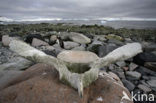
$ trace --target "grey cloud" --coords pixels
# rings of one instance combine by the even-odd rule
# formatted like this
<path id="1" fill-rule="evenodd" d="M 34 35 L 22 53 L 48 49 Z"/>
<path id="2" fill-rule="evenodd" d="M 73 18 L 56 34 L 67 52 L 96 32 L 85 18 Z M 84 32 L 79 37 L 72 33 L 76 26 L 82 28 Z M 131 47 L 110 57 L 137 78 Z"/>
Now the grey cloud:
<path id="1" fill-rule="evenodd" d="M 25 18 L 39 17 L 54 18 L 58 17 L 59 18 L 67 18 L 65 19 L 72 18 L 94 18 L 113 17 L 128 17 L 147 18 L 156 18 L 156 0 L 0 0 L 0 15 L 16 19 Z"/>

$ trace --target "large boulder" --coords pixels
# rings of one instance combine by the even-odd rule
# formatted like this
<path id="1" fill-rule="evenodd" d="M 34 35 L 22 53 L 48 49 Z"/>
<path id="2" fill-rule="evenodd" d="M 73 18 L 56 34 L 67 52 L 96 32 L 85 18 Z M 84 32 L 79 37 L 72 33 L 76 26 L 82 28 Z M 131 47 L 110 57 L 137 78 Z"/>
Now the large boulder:
<path id="1" fill-rule="evenodd" d="M 1 65 L 0 66 L 0 71 L 3 70 L 21 70 L 25 69 L 29 67 L 34 63 L 24 58 L 20 57 L 16 57 L 11 59 L 10 58 L 9 62 L 5 63 Z"/>
<path id="2" fill-rule="evenodd" d="M 3 35 L 2 38 L 2 42 L 4 46 L 9 46 L 10 40 L 11 42 L 11 37 L 8 36 L 10 35 Z"/>
<path id="3" fill-rule="evenodd" d="M 24 39 L 26 43 L 27 43 L 31 44 L 34 38 L 44 41 L 44 38 L 39 34 L 28 34 L 30 35 L 26 35 Z"/>
<path id="4" fill-rule="evenodd" d="M 87 44 L 91 42 L 91 40 L 87 37 L 84 35 L 79 33 L 71 32 L 69 37 L 72 41 L 82 44 Z"/>
<path id="5" fill-rule="evenodd" d="M 58 73 L 53 67 L 43 64 L 37 64 L 28 69 L 15 79 L 10 82 L 4 89 L 0 91 L 0 102 L 3 103 L 54 103 L 89 103 L 100 103 L 98 102 L 107 103 L 122 103 L 120 102 L 127 103 L 132 103 L 132 101 L 130 101 L 130 94 L 126 88 L 121 84 L 119 83 L 109 75 L 105 73 L 100 74 L 99 78 L 93 83 L 88 87 L 84 89 L 84 94 L 82 98 L 78 95 L 77 91 L 69 86 L 66 85 L 59 81 L 59 78 Z"/>
<path id="6" fill-rule="evenodd" d="M 50 45 L 46 42 L 39 39 L 33 38 L 32 42 L 32 46 L 36 47 L 41 46 L 46 46 Z"/>
<path id="7" fill-rule="evenodd" d="M 78 47 L 80 45 L 78 43 L 69 41 L 65 41 L 67 42 L 64 42 L 64 48 L 68 50 L 69 50 L 75 47 Z"/>
<path id="8" fill-rule="evenodd" d="M 98 53 L 99 58 L 100 57 L 104 57 L 105 56 L 110 52 L 116 49 L 117 48 L 119 47 L 115 44 L 109 43 L 110 44 L 106 44 L 101 46 L 99 46 L 98 50 L 99 48 Z"/>
<path id="9" fill-rule="evenodd" d="M 9 81 L 10 82 L 15 78 L 20 75 L 23 71 L 9 70 L 4 70 L 0 72 L 0 90 L 4 88 L 4 87 L 8 85 Z"/>
<path id="10" fill-rule="evenodd" d="M 95 53 L 98 54 L 99 48 L 99 47 L 103 45 L 103 43 L 101 41 L 95 40 L 88 46 L 87 50 Z"/>
<path id="11" fill-rule="evenodd" d="M 144 65 L 145 62 L 156 62 L 156 55 L 155 55 L 152 53 L 146 52 L 142 52 L 144 53 L 141 53 L 137 55 L 133 58 L 133 62 L 140 65 Z"/>

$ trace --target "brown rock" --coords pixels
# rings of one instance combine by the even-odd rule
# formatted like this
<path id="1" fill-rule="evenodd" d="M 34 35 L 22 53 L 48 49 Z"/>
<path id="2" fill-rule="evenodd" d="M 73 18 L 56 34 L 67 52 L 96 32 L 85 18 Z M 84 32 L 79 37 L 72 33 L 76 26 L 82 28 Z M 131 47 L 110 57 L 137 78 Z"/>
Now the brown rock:
<path id="1" fill-rule="evenodd" d="M 99 76 L 99 78 L 93 83 L 88 87 L 84 89 L 84 93 L 83 98 L 79 97 L 77 90 L 74 89 L 69 86 L 66 85 L 59 81 L 58 74 L 58 73 L 53 67 L 43 64 L 36 64 L 28 69 L 15 79 L 8 84 L 4 89 L 0 91 L 0 103 L 121 103 L 119 102 L 128 103 L 132 103 L 132 102 L 124 98 L 126 93 L 130 98 L 130 94 L 126 88 L 119 84 L 114 79 L 110 78 L 104 74 L 103 76 Z"/>
<path id="2" fill-rule="evenodd" d="M 49 45 L 49 44 L 41 40 L 34 38 L 33 37 L 32 46 L 36 47 L 39 46 L 45 46 Z"/>

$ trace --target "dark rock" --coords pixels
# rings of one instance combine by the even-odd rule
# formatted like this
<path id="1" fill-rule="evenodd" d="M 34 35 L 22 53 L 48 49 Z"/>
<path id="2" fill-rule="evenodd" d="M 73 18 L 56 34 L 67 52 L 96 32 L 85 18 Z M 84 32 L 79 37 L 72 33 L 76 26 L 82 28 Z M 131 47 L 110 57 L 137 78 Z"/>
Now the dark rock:
<path id="1" fill-rule="evenodd" d="M 142 90 L 146 93 L 153 91 L 148 87 L 144 85 L 140 84 L 139 83 L 138 88 Z"/>
<path id="2" fill-rule="evenodd" d="M 44 50 L 42 51 L 48 55 L 52 55 L 51 56 L 57 57 L 57 54 L 53 51 L 48 50 Z"/>
<path id="3" fill-rule="evenodd" d="M 152 70 L 156 72 L 156 62 L 145 62 L 144 66 L 147 68 Z"/>
<path id="4" fill-rule="evenodd" d="M 134 90 L 135 86 L 133 83 L 125 79 L 122 79 L 122 81 L 125 87 L 130 91 Z"/>
<path id="5" fill-rule="evenodd" d="M 126 66 L 126 63 L 124 61 L 119 61 L 115 63 L 120 67 L 122 67 Z"/>
<path id="6" fill-rule="evenodd" d="M 39 34 L 30 34 L 28 35 L 24 38 L 24 40 L 25 42 L 31 44 L 33 40 L 33 38 L 34 38 L 44 41 L 44 38 Z"/>
<path id="7" fill-rule="evenodd" d="M 141 78 L 141 74 L 139 72 L 133 71 L 127 71 L 126 74 L 128 76 L 132 79 L 135 80 L 139 80 Z"/>
<path id="8" fill-rule="evenodd" d="M 143 75 L 151 75 L 156 76 L 156 72 L 153 71 L 145 67 L 140 66 L 140 67 L 136 69 L 136 71 L 141 73 Z"/>
<path id="9" fill-rule="evenodd" d="M 103 45 L 104 44 L 100 41 L 96 40 L 92 42 L 93 43 L 89 45 L 87 49 L 87 50 L 95 53 L 98 54 L 99 47 Z"/>
<path id="10" fill-rule="evenodd" d="M 0 41 L 2 41 L 2 35 L 0 35 Z"/>
<path id="11" fill-rule="evenodd" d="M 134 63 L 130 63 L 129 68 L 130 71 L 134 71 L 138 66 L 138 65 Z"/>
<path id="12" fill-rule="evenodd" d="M 34 63 L 24 58 L 20 57 L 14 57 L 16 58 L 12 58 L 9 60 L 10 61 L 1 65 L 0 66 L 0 70 L 21 70 L 25 69 L 29 67 Z"/>
<path id="13" fill-rule="evenodd" d="M 147 62 L 156 62 L 156 55 L 152 54 L 153 53 L 144 52 L 142 53 L 141 53 L 137 55 L 133 58 L 133 62 L 142 66 L 144 66 L 144 63 Z"/>
<path id="14" fill-rule="evenodd" d="M 114 44 L 107 44 L 105 45 L 99 46 L 98 55 L 100 57 L 104 57 L 105 56 L 110 52 L 117 48 L 118 48 L 118 46 Z"/>
<path id="15" fill-rule="evenodd" d="M 53 67 L 43 64 L 37 64 L 28 69 L 19 76 L 10 82 L 4 89 L 0 91 L 0 102 L 3 103 L 97 103 L 101 102 L 106 103 L 118 103 L 122 102 L 127 103 L 133 103 L 132 101 L 128 100 L 130 98 L 130 94 L 126 88 L 125 88 L 115 80 L 106 75 L 102 76 L 101 76 L 93 83 L 88 87 L 87 86 L 84 90 L 84 94 L 82 98 L 78 95 L 77 91 L 69 86 L 66 85 L 61 82 L 60 82 L 59 78 L 58 73 Z M 125 96 L 129 97 L 127 98 L 121 98 Z"/>
<path id="16" fill-rule="evenodd" d="M 156 91 L 156 80 L 150 80 L 146 82 L 150 85 L 150 86 L 152 89 L 152 90 Z"/>

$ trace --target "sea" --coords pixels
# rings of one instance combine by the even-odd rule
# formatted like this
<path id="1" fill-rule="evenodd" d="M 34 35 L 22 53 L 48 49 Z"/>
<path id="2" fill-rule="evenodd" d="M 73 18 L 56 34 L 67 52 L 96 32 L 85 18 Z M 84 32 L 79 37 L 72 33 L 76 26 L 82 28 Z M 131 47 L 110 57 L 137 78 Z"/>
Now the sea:
<path id="1" fill-rule="evenodd" d="M 6 22 L 0 22 L 0 24 L 5 24 L 3 25 L 10 24 L 29 24 L 44 23 L 54 23 L 52 24 L 62 23 L 72 25 L 93 25 L 97 24 L 95 25 L 100 25 L 112 27 L 116 29 L 122 28 L 135 29 L 156 29 L 156 21 L 135 21 L 137 20 L 132 21 L 134 20 L 130 21 L 130 20 L 128 21 L 124 20 L 126 21 L 122 20 L 113 21 L 99 20 L 54 20 L 50 21 L 26 21 L 18 22 L 20 21 Z"/>

